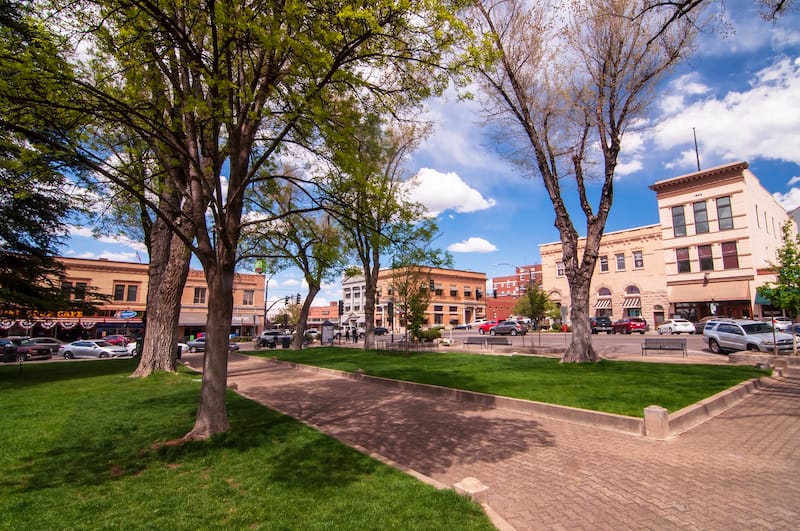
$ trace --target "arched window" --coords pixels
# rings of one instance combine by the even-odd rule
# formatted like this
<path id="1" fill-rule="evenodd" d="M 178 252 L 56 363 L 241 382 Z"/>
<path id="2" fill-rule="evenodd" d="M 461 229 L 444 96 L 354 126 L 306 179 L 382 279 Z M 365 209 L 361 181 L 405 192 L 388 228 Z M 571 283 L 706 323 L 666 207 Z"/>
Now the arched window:
<path id="1" fill-rule="evenodd" d="M 630 296 L 639 295 L 641 290 L 637 287 L 633 285 L 630 285 L 625 288 L 625 294 L 626 296 Z"/>
<path id="2" fill-rule="evenodd" d="M 611 293 L 610 289 L 603 287 L 598 289 L 597 294 L 598 297 L 611 297 L 612 293 Z"/>

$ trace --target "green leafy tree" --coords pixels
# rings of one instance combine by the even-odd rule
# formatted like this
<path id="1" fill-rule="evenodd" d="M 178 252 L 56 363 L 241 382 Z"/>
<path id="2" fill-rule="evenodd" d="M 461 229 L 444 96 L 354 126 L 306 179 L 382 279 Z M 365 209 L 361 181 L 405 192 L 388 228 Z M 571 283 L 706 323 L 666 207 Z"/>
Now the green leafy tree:
<path id="1" fill-rule="evenodd" d="M 93 119 L 89 143 L 52 141 L 53 146 L 83 158 L 97 174 L 123 188 L 144 203 L 201 262 L 208 287 L 208 337 L 196 423 L 185 439 L 204 439 L 229 428 L 226 400 L 228 334 L 233 310 L 233 280 L 238 260 L 247 193 L 253 183 L 267 179 L 286 180 L 270 170 L 287 145 L 301 146 L 313 153 L 327 130 L 333 130 L 340 109 L 357 101 L 382 113 L 413 104 L 443 88 L 445 71 L 439 69 L 447 49 L 463 31 L 455 15 L 461 2 L 427 0 L 360 2 L 271 2 L 267 0 L 222 2 L 147 0 L 54 0 L 55 9 L 41 15 L 42 23 L 72 30 L 69 37 L 86 44 L 71 60 L 81 64 L 75 76 L 58 77 L 73 99 L 71 106 Z M 138 178 L 120 172 L 103 147 L 119 134 L 133 134 L 147 144 L 181 198 L 165 210 Z"/>
<path id="2" fill-rule="evenodd" d="M 757 288 L 757 293 L 770 301 L 772 305 L 785 311 L 795 319 L 800 313 L 800 234 L 795 234 L 793 220 L 787 220 L 782 227 L 784 245 L 777 252 L 777 263 L 771 265 L 777 274 L 776 282 L 771 282 Z M 795 343 L 794 353 L 797 354 L 797 348 Z"/>
<path id="3" fill-rule="evenodd" d="M 530 318 L 533 322 L 537 330 L 540 330 L 539 322 L 546 317 L 556 308 L 554 303 L 550 300 L 547 294 L 538 284 L 531 282 L 527 286 L 524 294 L 517 301 L 513 309 L 514 313 Z"/>

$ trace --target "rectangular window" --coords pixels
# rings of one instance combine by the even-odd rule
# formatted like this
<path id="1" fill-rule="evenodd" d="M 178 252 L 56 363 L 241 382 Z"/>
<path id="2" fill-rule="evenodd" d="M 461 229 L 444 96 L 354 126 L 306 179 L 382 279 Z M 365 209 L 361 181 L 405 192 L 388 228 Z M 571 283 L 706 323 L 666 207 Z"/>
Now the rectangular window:
<path id="1" fill-rule="evenodd" d="M 686 273 L 691 272 L 691 269 L 689 257 L 689 248 L 680 248 L 676 249 L 676 253 L 677 267 L 678 273 Z"/>
<path id="2" fill-rule="evenodd" d="M 634 251 L 633 253 L 633 257 L 634 269 L 642 269 L 644 268 L 643 257 L 643 252 L 641 251 Z"/>
<path id="3" fill-rule="evenodd" d="M 616 261 L 616 271 L 625 271 L 626 267 L 625 260 L 625 256 L 623 253 L 619 253 L 615 255 Z"/>
<path id="4" fill-rule="evenodd" d="M 244 290 L 243 293 L 243 300 L 242 304 L 245 306 L 252 306 L 254 303 L 254 291 L 252 290 Z"/>
<path id="5" fill-rule="evenodd" d="M 716 201 L 718 222 L 719 224 L 719 230 L 728 230 L 734 228 L 732 211 L 731 206 L 730 196 L 718 198 Z"/>
<path id="6" fill-rule="evenodd" d="M 698 254 L 700 269 L 702 271 L 710 271 L 714 269 L 713 265 L 712 246 L 710 245 L 702 245 L 698 247 Z"/>
<path id="7" fill-rule="evenodd" d="M 443 305 L 434 305 L 434 311 L 437 312 L 442 312 L 443 310 Z"/>
<path id="8" fill-rule="evenodd" d="M 556 267 L 556 275 L 557 277 L 561 277 L 565 276 L 565 266 L 563 262 L 557 262 Z"/>
<path id="9" fill-rule="evenodd" d="M 114 287 L 114 294 L 113 299 L 116 301 L 123 301 L 124 299 L 125 289 L 125 285 L 123 284 L 115 284 Z"/>
<path id="10" fill-rule="evenodd" d="M 451 313 L 458 313 L 458 307 L 456 306 L 449 306 L 448 310 L 450 314 Z"/>
<path id="11" fill-rule="evenodd" d="M 600 267 L 600 272 L 609 272 L 609 268 L 608 257 L 605 255 L 599 257 Z"/>
<path id="12" fill-rule="evenodd" d="M 674 237 L 686 236 L 686 227 L 684 209 L 683 205 L 672 207 L 672 218 L 674 233 Z"/>
<path id="13" fill-rule="evenodd" d="M 739 267 L 737 245 L 735 241 L 731 242 L 723 242 L 721 245 L 722 251 L 723 269 L 738 269 Z"/>
<path id="14" fill-rule="evenodd" d="M 86 297 L 87 283 L 83 282 L 76 282 L 75 286 L 74 297 L 75 300 L 84 300 Z"/>
<path id="15" fill-rule="evenodd" d="M 194 304 L 205 304 L 206 300 L 206 287 L 194 287 Z"/>
<path id="16" fill-rule="evenodd" d="M 472 287 L 470 286 L 464 286 L 464 290 L 463 293 L 464 297 L 471 297 L 472 295 Z"/>
<path id="17" fill-rule="evenodd" d="M 128 286 L 127 295 L 127 302 L 135 302 L 137 301 L 138 291 L 138 286 L 136 285 L 130 285 Z"/>
<path id="18" fill-rule="evenodd" d="M 697 234 L 709 232 L 709 227 L 706 203 L 705 201 L 694 203 L 693 207 L 694 211 L 695 230 Z"/>
<path id="19" fill-rule="evenodd" d="M 67 281 L 63 281 L 61 285 L 61 289 L 67 299 L 71 299 L 72 286 L 72 282 Z"/>
<path id="20" fill-rule="evenodd" d="M 451 285 L 450 288 L 450 296 L 453 297 L 457 297 L 458 295 L 457 287 Z"/>

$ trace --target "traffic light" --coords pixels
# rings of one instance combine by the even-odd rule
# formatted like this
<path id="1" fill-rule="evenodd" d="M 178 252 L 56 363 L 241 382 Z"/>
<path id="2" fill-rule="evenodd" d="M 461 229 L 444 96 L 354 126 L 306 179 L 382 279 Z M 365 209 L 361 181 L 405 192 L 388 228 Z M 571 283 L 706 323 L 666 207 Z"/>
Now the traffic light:
<path id="1" fill-rule="evenodd" d="M 338 303 L 338 314 L 339 316 L 343 315 L 344 311 L 344 305 L 343 300 L 339 300 Z"/>
<path id="2" fill-rule="evenodd" d="M 289 301 L 289 296 L 285 296 L 284 303 L 286 305 L 288 305 Z"/>
<path id="3" fill-rule="evenodd" d="M 297 293 L 296 296 L 296 304 L 299 305 L 301 301 L 301 297 L 300 293 Z"/>

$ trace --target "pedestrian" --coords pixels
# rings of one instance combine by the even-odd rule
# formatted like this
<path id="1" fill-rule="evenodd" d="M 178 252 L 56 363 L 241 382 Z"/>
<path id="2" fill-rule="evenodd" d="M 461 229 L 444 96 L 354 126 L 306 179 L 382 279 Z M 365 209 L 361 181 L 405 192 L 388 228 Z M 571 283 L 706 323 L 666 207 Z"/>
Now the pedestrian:
<path id="1" fill-rule="evenodd" d="M 352 334 L 353 342 L 355 343 L 359 342 L 358 341 L 359 334 L 357 328 L 354 328 Z"/>
<path id="2" fill-rule="evenodd" d="M 350 336 L 350 331 L 348 327 L 345 332 L 346 343 L 347 342 L 349 342 Z"/>

